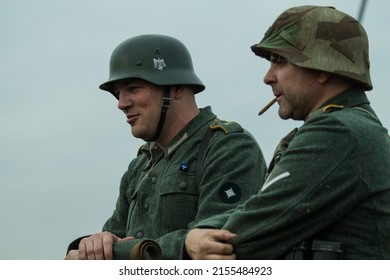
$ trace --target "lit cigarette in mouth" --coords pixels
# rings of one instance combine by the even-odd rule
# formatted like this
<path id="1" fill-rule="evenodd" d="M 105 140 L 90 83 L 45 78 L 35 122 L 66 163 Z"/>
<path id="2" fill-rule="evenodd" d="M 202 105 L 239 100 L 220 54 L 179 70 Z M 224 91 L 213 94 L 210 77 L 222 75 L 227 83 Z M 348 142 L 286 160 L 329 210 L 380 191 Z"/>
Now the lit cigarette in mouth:
<path id="1" fill-rule="evenodd" d="M 277 101 L 277 97 L 276 97 L 271 101 L 262 109 L 260 111 L 258 114 L 259 115 L 261 115 L 266 111 Z"/>

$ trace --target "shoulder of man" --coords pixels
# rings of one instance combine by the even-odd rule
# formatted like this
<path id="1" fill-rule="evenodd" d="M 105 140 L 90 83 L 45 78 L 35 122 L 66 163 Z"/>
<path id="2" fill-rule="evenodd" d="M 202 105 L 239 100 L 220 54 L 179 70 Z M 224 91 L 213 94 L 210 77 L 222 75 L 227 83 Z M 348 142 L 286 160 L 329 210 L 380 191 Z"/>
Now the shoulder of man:
<path id="1" fill-rule="evenodd" d="M 315 115 L 327 114 L 335 112 L 339 112 L 344 115 L 350 114 L 354 112 L 358 111 L 364 115 L 369 116 L 377 121 L 379 121 L 375 113 L 367 109 L 362 106 L 355 106 L 351 107 L 338 104 L 329 104 L 319 109 L 312 114 Z M 354 114 L 354 118 L 358 115 Z M 348 110 L 343 110 L 346 109 Z"/>
<path id="2" fill-rule="evenodd" d="M 323 115 L 327 115 L 334 112 L 342 112 L 345 107 L 343 105 L 335 104 L 329 104 L 325 106 L 318 109 L 312 113 L 308 119 L 309 120 L 313 119 L 313 118 L 322 116 Z"/>
<path id="3" fill-rule="evenodd" d="M 214 119 L 210 125 L 210 128 L 213 130 L 220 130 L 224 132 L 225 134 L 236 133 L 240 133 L 244 132 L 244 130 L 240 124 L 236 122 L 232 121 L 221 120 L 217 118 L 215 120 Z"/>

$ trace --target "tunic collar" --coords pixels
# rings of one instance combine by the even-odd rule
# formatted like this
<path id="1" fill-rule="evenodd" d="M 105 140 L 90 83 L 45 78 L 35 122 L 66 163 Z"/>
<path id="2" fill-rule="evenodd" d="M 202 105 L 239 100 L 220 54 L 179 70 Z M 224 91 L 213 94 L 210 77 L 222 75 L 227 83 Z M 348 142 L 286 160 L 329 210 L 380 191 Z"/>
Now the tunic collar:
<path id="1" fill-rule="evenodd" d="M 179 147 L 199 130 L 204 127 L 207 123 L 217 117 L 212 111 L 210 106 L 201 109 L 200 110 L 199 114 L 194 117 L 174 138 L 164 149 L 164 158 L 169 156 L 176 151 Z M 141 149 L 142 152 L 147 155 L 149 159 L 154 155 L 161 153 L 162 150 L 159 147 L 155 142 L 147 142 Z"/>
<path id="2" fill-rule="evenodd" d="M 352 87 L 342 92 L 336 96 L 329 100 L 324 103 L 319 109 L 315 111 L 308 117 L 306 121 L 310 120 L 312 117 L 323 113 L 324 107 L 331 105 L 341 106 L 342 108 L 361 107 L 369 111 L 374 114 L 374 113 L 369 105 L 370 103 L 363 89 L 354 87 Z"/>

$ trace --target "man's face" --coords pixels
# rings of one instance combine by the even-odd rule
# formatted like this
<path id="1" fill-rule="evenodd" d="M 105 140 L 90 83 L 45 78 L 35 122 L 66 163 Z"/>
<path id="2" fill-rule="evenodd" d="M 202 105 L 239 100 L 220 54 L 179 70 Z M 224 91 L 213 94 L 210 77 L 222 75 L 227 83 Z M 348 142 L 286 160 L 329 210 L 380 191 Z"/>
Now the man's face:
<path id="1" fill-rule="evenodd" d="M 318 108 L 320 100 L 322 96 L 321 89 L 317 79 L 319 75 L 317 71 L 309 70 L 291 65 L 288 61 L 281 57 L 271 57 L 271 65 L 264 77 L 264 83 L 271 86 L 274 94 L 280 107 L 278 112 L 280 117 L 283 119 L 305 120 L 309 115 L 312 112 Z"/>
<path id="2" fill-rule="evenodd" d="M 115 82 L 114 87 L 119 100 L 118 104 L 118 108 L 124 112 L 131 127 L 131 131 L 134 137 L 142 139 L 146 141 L 153 138 L 156 132 L 159 121 L 161 110 L 161 105 L 163 93 L 163 88 L 148 82 L 141 79 L 126 79 Z"/>

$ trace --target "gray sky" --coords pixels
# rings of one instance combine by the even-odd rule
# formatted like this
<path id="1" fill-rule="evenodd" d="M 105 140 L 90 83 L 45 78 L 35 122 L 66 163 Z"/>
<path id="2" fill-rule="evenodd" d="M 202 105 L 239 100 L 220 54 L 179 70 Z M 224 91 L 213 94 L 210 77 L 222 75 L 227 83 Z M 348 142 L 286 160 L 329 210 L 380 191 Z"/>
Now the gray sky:
<path id="1" fill-rule="evenodd" d="M 158 33 L 174 36 L 181 40 L 191 52 L 196 72 L 206 86 L 206 90 L 197 96 L 199 107 L 210 105 L 220 118 L 238 121 L 253 134 L 258 141 L 268 162 L 278 141 L 293 128 L 303 123 L 279 120 L 276 105 L 259 118 L 257 112 L 272 99 L 272 90 L 261 81 L 269 63 L 257 57 L 250 51 L 250 45 L 259 42 L 265 32 L 279 14 L 292 6 L 307 4 L 330 5 L 357 17 L 361 1 L 324 1 L 200 0 L 193 1 L 181 0 L 153 1 L 116 0 L 110 1 L 0 0 L 0 95 L 0 191 L 0 259 L 63 259 L 68 242 L 79 236 L 100 231 L 103 224 L 113 211 L 118 192 L 120 178 L 143 141 L 132 138 L 125 116 L 117 109 L 116 100 L 109 94 L 98 89 L 99 85 L 108 78 L 108 62 L 113 49 L 127 38 L 146 33 Z M 390 2 L 383 0 L 368 1 L 363 21 L 370 39 L 371 70 L 374 90 L 368 93 L 373 107 L 386 127 L 390 127 L 389 109 L 390 97 L 387 85 L 390 41 L 388 27 Z"/>

